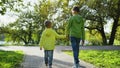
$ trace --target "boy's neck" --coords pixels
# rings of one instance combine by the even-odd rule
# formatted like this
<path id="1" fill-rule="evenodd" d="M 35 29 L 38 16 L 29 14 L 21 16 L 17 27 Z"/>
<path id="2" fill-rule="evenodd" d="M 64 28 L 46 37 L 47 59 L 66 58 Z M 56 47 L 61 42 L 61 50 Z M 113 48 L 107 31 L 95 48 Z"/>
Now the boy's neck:
<path id="1" fill-rule="evenodd" d="M 47 27 L 45 28 L 50 29 L 52 27 Z"/>
<path id="2" fill-rule="evenodd" d="M 75 12 L 77 13 L 72 14 L 74 15 L 78 15 L 80 13 Z"/>

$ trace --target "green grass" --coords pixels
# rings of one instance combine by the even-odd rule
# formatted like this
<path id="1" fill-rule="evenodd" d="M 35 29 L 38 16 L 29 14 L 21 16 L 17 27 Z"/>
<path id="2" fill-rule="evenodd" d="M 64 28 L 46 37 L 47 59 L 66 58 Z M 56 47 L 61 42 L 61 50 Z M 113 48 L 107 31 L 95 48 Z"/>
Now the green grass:
<path id="1" fill-rule="evenodd" d="M 120 68 L 120 49 L 119 51 L 115 50 L 117 51 L 109 51 L 103 50 L 105 51 L 100 50 L 102 51 L 92 50 L 82 50 L 81 49 L 79 58 L 94 65 L 99 68 Z M 70 54 L 68 55 L 73 55 L 71 51 L 65 51 L 65 53 Z"/>
<path id="2" fill-rule="evenodd" d="M 6 51 L 0 50 L 0 68 L 17 68 L 21 65 L 20 64 L 23 60 L 23 52 L 21 51 Z"/>
<path id="3" fill-rule="evenodd" d="M 119 41 L 115 39 L 114 41 L 114 45 L 120 45 L 120 41 Z"/>

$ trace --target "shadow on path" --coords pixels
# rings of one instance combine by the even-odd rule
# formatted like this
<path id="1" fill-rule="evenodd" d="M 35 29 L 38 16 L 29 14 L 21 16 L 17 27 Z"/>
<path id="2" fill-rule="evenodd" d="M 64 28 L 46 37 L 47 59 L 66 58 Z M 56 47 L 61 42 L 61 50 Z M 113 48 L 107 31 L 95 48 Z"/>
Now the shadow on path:
<path id="1" fill-rule="evenodd" d="M 22 63 L 20 68 L 47 68 L 44 63 L 44 58 L 39 56 L 25 55 L 24 58 L 24 62 Z M 67 62 L 64 60 L 53 59 L 53 68 L 72 68 L 73 63 L 69 62 Z M 81 66 L 82 68 L 86 68 L 87 67 Z M 26 60 L 26 58 L 27 58 L 27 59 Z"/>
<path id="2" fill-rule="evenodd" d="M 64 61 L 66 60 L 63 61 L 55 59 L 54 60 L 53 64 L 54 62 L 53 66 L 54 64 L 53 68 L 72 68 L 73 64 L 74 63 L 66 62 Z M 81 68 L 87 68 L 85 66 L 81 66 Z"/>

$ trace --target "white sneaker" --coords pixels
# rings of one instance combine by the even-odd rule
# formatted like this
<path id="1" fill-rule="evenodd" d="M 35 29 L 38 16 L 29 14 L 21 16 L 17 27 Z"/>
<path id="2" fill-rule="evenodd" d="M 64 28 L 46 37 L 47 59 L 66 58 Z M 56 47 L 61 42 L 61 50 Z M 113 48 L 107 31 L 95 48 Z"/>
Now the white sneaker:
<path id="1" fill-rule="evenodd" d="M 78 62 L 78 68 L 81 68 L 80 64 Z"/>
<path id="2" fill-rule="evenodd" d="M 81 64 L 76 64 L 71 68 L 81 68 L 80 65 Z"/>
<path id="3" fill-rule="evenodd" d="M 48 66 L 48 68 L 52 68 L 52 66 Z"/>
<path id="4" fill-rule="evenodd" d="M 72 68 L 76 68 L 75 64 L 73 67 L 72 65 Z"/>

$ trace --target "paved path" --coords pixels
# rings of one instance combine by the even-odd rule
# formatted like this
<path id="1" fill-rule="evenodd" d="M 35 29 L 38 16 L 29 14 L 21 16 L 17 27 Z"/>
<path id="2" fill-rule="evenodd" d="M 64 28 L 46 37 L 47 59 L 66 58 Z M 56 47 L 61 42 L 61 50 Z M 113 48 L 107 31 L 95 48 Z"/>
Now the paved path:
<path id="1" fill-rule="evenodd" d="M 40 52 L 39 47 L 34 47 L 20 46 L 5 46 L 1 47 L 0 45 L 0 49 L 5 50 L 20 50 L 24 51 L 25 55 L 24 58 L 24 62 L 22 63 L 20 68 L 46 68 L 48 67 L 45 67 L 43 57 L 44 53 L 43 55 L 43 50 L 41 51 Z M 66 54 L 60 51 L 63 50 L 65 47 L 65 49 L 69 48 L 67 49 L 71 49 L 71 47 L 67 47 L 57 46 L 54 52 L 54 53 L 53 68 L 72 68 L 73 64 L 73 57 Z M 80 65 L 81 63 L 82 68 L 96 68 L 94 66 L 81 60 Z"/>

